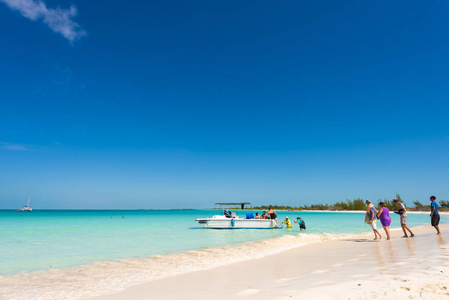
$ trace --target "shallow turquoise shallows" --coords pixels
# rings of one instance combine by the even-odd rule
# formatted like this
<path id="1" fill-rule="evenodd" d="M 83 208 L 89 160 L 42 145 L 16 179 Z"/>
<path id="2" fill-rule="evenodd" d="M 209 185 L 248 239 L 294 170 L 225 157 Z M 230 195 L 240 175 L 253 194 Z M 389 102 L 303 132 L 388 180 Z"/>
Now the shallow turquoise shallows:
<path id="1" fill-rule="evenodd" d="M 19 212 L 8 210 L 0 210 L 0 275 L 6 275 L 55 268 L 63 268 L 103 261 L 188 251 L 277 237 L 287 234 L 294 235 L 302 234 L 295 223 L 292 229 L 256 230 L 225 230 L 201 229 L 195 221 L 196 217 L 209 217 L 217 212 L 206 210 L 159 210 L 149 211 L 135 210 L 111 211 L 89 210 L 35 210 L 31 212 Z M 288 215 L 292 221 L 299 215 L 306 221 L 307 233 L 324 234 L 363 233 L 371 230 L 364 222 L 364 213 L 300 212 L 278 212 L 278 217 L 281 222 Z M 425 225 L 429 226 L 430 219 L 427 214 L 409 214 L 409 226 Z M 399 228 L 399 216 L 392 214 L 393 221 L 391 227 Z M 449 218 L 443 217 L 440 223 L 449 223 Z M 239 212 L 240 217 L 247 212 Z"/>

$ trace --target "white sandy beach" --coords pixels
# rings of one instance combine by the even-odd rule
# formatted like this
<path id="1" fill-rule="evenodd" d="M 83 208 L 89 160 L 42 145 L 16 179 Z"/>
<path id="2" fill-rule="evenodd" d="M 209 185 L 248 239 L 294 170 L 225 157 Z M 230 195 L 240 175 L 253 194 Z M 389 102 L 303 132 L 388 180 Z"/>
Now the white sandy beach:
<path id="1" fill-rule="evenodd" d="M 436 236 L 434 228 L 429 226 L 414 229 L 416 237 L 407 239 L 401 238 L 403 232 L 396 230 L 392 232 L 392 240 L 373 241 L 372 233 L 355 238 L 326 241 L 297 248 L 269 256 L 205 270 L 186 273 L 150 282 L 129 288 L 119 293 L 90 298 L 92 300 L 121 299 L 196 299 L 200 298 L 223 299 L 252 299 L 261 297 L 271 299 L 439 299 L 449 296 L 449 225 L 441 225 L 442 236 Z"/>
<path id="2" fill-rule="evenodd" d="M 250 299 L 261 297 L 280 299 L 299 299 L 305 297 L 315 299 L 378 299 L 411 298 L 439 299 L 443 296 L 449 296 L 448 286 L 449 278 L 449 224 L 441 226 L 443 236 L 436 236 L 434 228 L 429 225 L 413 229 L 417 237 L 403 239 L 401 229 L 392 230 L 392 240 L 373 241 L 373 234 L 319 235 L 305 233 L 258 241 L 182 253 L 105 261 L 69 268 L 45 270 L 0 277 L 0 299 L 89 299 L 93 300 L 120 299 L 196 299 L 200 297 L 210 297 L 214 299 Z"/>

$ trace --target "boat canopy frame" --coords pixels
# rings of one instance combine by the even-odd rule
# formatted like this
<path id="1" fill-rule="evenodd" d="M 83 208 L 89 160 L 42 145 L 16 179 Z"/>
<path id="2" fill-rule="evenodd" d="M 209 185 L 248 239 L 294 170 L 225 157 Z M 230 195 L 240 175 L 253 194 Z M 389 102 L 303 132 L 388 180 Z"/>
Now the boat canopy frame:
<path id="1" fill-rule="evenodd" d="M 251 203 L 249 202 L 229 202 L 225 203 L 219 202 L 221 203 L 215 203 L 215 206 L 219 205 L 219 209 L 225 210 L 226 209 L 239 209 L 244 210 L 246 205 L 250 208 L 248 209 L 252 209 Z"/>

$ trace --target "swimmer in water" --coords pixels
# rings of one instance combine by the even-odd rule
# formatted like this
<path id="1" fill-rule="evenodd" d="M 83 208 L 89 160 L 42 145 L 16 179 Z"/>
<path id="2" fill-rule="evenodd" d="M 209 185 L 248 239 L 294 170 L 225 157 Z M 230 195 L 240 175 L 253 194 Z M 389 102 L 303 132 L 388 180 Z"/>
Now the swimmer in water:
<path id="1" fill-rule="evenodd" d="M 286 228 L 292 228 L 291 223 L 289 219 L 289 217 L 285 217 L 287 218 L 282 222 L 282 224 L 286 224 Z"/>
<path id="2" fill-rule="evenodd" d="M 294 223 L 299 224 L 300 230 L 302 231 L 306 230 L 306 227 L 305 222 L 302 218 L 301 220 L 301 217 L 297 217 L 297 221 L 294 221 Z"/>

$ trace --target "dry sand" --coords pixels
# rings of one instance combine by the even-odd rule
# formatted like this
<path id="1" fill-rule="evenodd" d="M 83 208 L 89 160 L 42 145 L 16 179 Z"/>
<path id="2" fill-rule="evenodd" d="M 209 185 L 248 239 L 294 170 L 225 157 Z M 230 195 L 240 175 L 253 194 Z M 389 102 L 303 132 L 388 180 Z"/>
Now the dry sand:
<path id="1" fill-rule="evenodd" d="M 438 299 L 449 298 L 449 225 L 441 225 L 443 236 L 436 236 L 433 227 L 415 228 L 415 238 L 401 239 L 402 232 L 398 230 L 392 231 L 392 240 L 372 241 L 373 235 L 367 234 L 355 239 L 343 239 L 313 244 L 265 257 L 206 270 L 191 272 L 153 281 L 129 288 L 119 293 L 91 298 L 91 300 L 138 299 L 252 299 L 261 297 L 267 299 Z"/>

